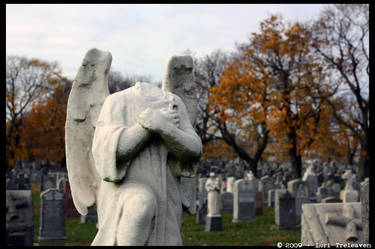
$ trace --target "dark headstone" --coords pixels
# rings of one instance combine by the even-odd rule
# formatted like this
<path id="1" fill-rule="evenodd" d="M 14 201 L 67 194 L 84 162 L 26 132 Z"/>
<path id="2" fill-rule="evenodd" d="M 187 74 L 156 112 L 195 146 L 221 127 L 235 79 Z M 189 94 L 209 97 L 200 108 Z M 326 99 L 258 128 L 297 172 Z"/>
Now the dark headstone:
<path id="1" fill-rule="evenodd" d="M 222 206 L 222 211 L 223 213 L 228 212 L 233 212 L 233 193 L 227 192 L 225 192 L 221 194 Z"/>
<path id="2" fill-rule="evenodd" d="M 201 205 L 203 206 L 199 206 L 198 211 L 197 209 L 196 219 L 196 223 L 200 225 L 206 224 L 207 208 L 207 201 L 206 201 Z"/>
<path id="3" fill-rule="evenodd" d="M 206 223 L 205 230 L 206 232 L 215 231 L 221 231 L 222 229 L 222 220 L 221 216 L 217 217 L 207 217 L 206 219 Z"/>
<path id="4" fill-rule="evenodd" d="M 40 219 L 39 242 L 47 242 L 66 241 L 65 225 L 64 210 L 64 194 L 60 191 L 56 189 L 49 189 L 41 193 L 41 212 Z"/>
<path id="5" fill-rule="evenodd" d="M 275 191 L 277 190 L 273 189 L 271 190 L 269 190 L 268 193 L 268 206 L 270 207 L 274 207 L 275 199 Z"/>
<path id="6" fill-rule="evenodd" d="M 276 190 L 275 193 L 275 227 L 278 229 L 295 229 L 296 227 L 296 223 L 295 202 L 295 198 L 286 190 Z"/>
<path id="7" fill-rule="evenodd" d="M 256 215 L 263 215 L 263 196 L 261 191 L 256 191 Z"/>

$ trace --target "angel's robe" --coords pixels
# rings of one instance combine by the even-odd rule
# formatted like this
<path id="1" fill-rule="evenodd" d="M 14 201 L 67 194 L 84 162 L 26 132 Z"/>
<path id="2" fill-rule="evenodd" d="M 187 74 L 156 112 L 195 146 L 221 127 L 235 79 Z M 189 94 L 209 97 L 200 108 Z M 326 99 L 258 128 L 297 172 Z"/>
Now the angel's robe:
<path id="1" fill-rule="evenodd" d="M 159 136 L 152 137 L 148 144 L 131 160 L 125 162 L 116 160 L 116 153 L 119 139 L 122 132 L 137 123 L 138 115 L 148 107 L 156 107 L 165 105 L 163 98 L 167 95 L 174 95 L 177 104 L 180 121 L 180 129 L 189 133 L 200 148 L 197 149 L 202 151 L 200 139 L 190 124 L 186 108 L 181 99 L 177 96 L 171 93 L 163 91 L 162 98 L 158 95 L 160 90 L 155 91 L 154 86 L 144 83 L 137 83 L 135 86 L 108 96 L 104 103 L 97 122 L 92 147 L 95 164 L 98 173 L 102 180 L 100 184 L 97 199 L 98 225 L 99 230 L 92 245 L 116 245 L 116 229 L 122 229 L 117 226 L 121 217 L 122 212 L 126 212 L 126 195 L 131 194 L 134 189 L 141 185 L 153 193 L 157 201 L 157 208 L 154 225 L 147 241 L 147 245 L 182 245 L 182 240 L 180 234 L 180 229 L 182 222 L 182 202 L 180 190 L 180 175 L 196 174 L 192 163 L 182 163 L 171 154 L 162 140 Z"/>

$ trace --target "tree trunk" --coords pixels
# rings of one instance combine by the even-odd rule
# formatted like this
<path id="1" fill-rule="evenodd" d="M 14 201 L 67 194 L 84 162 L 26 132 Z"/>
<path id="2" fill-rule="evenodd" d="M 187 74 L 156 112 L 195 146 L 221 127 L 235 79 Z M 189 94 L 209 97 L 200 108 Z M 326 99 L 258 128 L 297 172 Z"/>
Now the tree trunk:
<path id="1" fill-rule="evenodd" d="M 289 143 L 293 146 L 289 149 L 289 154 L 291 163 L 294 173 L 295 178 L 301 178 L 302 176 L 302 159 L 300 155 L 298 155 L 297 150 L 297 148 L 296 133 L 294 128 L 292 128 L 292 132 L 288 134 Z"/>
<path id="2" fill-rule="evenodd" d="M 247 162 L 250 168 L 250 169 L 253 173 L 256 179 L 257 177 L 257 168 L 258 160 L 252 160 L 248 162 Z"/>
<path id="3" fill-rule="evenodd" d="M 357 179 L 359 182 L 363 181 L 367 176 L 368 178 L 370 174 L 369 169 L 370 160 L 369 157 L 369 148 L 368 139 L 361 144 L 360 158 L 359 165 L 359 169 Z"/>

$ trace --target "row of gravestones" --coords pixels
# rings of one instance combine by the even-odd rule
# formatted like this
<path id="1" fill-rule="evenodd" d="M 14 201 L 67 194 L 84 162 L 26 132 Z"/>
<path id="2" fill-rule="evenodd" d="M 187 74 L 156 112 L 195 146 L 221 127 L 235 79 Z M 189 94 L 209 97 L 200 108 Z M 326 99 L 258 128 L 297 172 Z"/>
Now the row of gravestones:
<path id="1" fill-rule="evenodd" d="M 369 181 L 368 178 L 361 184 L 361 202 L 347 202 L 341 203 L 337 201 L 333 203 L 302 203 L 301 224 L 301 241 L 303 245 L 308 245 L 325 244 L 336 245 L 336 243 L 369 243 L 368 235 L 369 231 L 368 227 L 369 203 Z M 275 228 L 282 229 L 296 229 L 296 199 L 288 190 L 282 189 L 275 192 Z"/>
<path id="2" fill-rule="evenodd" d="M 301 221 L 301 212 L 302 204 L 307 203 L 316 202 L 316 196 L 314 195 L 314 191 L 317 187 L 317 181 L 313 179 L 314 173 L 311 166 L 305 173 L 303 180 L 297 179 L 288 182 L 288 194 L 282 195 L 281 200 L 279 199 L 276 201 L 275 194 L 282 184 L 280 184 L 276 179 L 276 183 L 273 183 L 268 176 L 262 178 L 260 182 L 260 190 L 263 192 L 257 191 L 255 195 L 257 200 L 256 204 L 258 211 L 262 208 L 260 200 L 263 199 L 266 204 L 268 199 L 268 206 L 273 207 L 276 202 L 285 203 L 284 206 L 277 206 L 277 210 L 286 210 L 292 201 L 295 207 L 293 212 L 295 217 L 292 219 L 286 219 L 286 221 L 293 221 L 289 224 L 295 224 L 294 220 Z M 232 212 L 234 200 L 233 195 L 233 183 L 235 179 L 232 177 L 228 177 L 226 189 L 230 192 L 223 192 L 219 197 L 221 205 L 222 212 Z M 199 181 L 199 207 L 197 214 L 197 224 L 204 224 L 205 220 L 205 215 L 207 211 L 207 205 L 205 197 L 206 195 L 203 185 L 207 178 L 201 178 Z M 328 194 L 327 196 L 318 201 L 325 203 L 336 202 L 343 202 L 332 195 Z M 344 202 L 357 201 L 356 199 L 351 200 L 347 198 L 344 198 Z M 344 196 L 350 196 L 347 194 L 351 193 L 344 189 Z M 282 227 L 294 227 L 296 226 L 282 225 L 276 225 Z M 337 193 L 341 190 L 339 189 L 332 193 Z M 347 182 L 346 186 L 351 186 L 351 184 Z"/>
<path id="3" fill-rule="evenodd" d="M 280 229 L 297 229 L 296 222 L 298 219 L 302 221 L 301 242 L 305 245 L 316 245 L 316 243 L 323 243 L 333 245 L 337 243 L 369 243 L 369 179 L 367 178 L 361 185 L 360 198 L 362 202 L 357 202 L 357 200 L 349 201 L 343 203 L 338 200 L 318 204 L 312 203 L 307 199 L 307 202 L 298 203 L 298 191 L 304 189 L 307 197 L 309 192 L 306 181 L 299 180 L 293 181 L 288 185 L 289 189 L 279 189 L 275 191 L 275 228 Z M 234 193 L 235 193 L 233 202 L 235 207 L 233 222 L 240 212 L 244 214 L 249 213 L 252 208 L 239 201 L 241 198 L 241 191 L 239 191 L 237 183 L 242 184 L 250 181 L 240 180 L 236 182 Z M 346 185 L 352 190 L 354 184 L 349 177 Z M 245 191 L 242 198 L 250 201 L 249 191 Z M 301 206 L 301 212 L 298 216 L 296 208 Z M 232 193 L 224 193 L 221 198 L 226 195 L 230 196 Z M 252 188 L 240 187 L 241 188 L 250 190 Z M 347 171 L 344 175 L 351 175 Z M 241 212 L 241 203 L 244 209 Z M 225 209 L 224 205 L 225 201 L 223 201 L 223 210 Z"/>

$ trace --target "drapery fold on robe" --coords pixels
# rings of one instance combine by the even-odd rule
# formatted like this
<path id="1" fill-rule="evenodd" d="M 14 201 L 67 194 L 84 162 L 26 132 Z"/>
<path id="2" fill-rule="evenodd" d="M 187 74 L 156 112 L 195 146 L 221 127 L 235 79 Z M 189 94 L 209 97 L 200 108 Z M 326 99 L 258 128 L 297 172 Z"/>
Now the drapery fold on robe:
<path id="1" fill-rule="evenodd" d="M 113 103 L 114 98 L 110 97 L 109 96 L 103 105 L 101 112 L 102 113 L 99 117 L 96 126 L 97 131 L 94 135 L 92 148 L 96 169 L 99 175 L 103 180 L 108 181 L 117 182 L 123 179 L 126 173 L 126 169 L 131 164 L 128 162 L 124 165 L 116 165 L 116 156 L 118 141 L 122 132 L 126 129 L 124 117 L 121 112 L 122 107 L 120 103 Z"/>
<path id="2" fill-rule="evenodd" d="M 181 225 L 182 211 L 179 176 L 175 173 L 189 170 L 188 165 L 184 165 L 183 170 L 177 170 L 172 167 L 180 167 L 178 163 L 167 162 L 168 151 L 161 138 L 155 137 L 131 160 L 124 162 L 116 162 L 117 145 L 122 132 L 136 123 L 140 113 L 148 107 L 158 105 L 158 98 L 152 95 L 152 88 L 150 92 L 148 84 L 137 84 L 133 87 L 110 95 L 104 103 L 97 122 L 93 142 L 93 154 L 97 171 L 102 179 L 98 194 L 98 203 L 97 207 L 99 224 L 99 230 L 92 245 L 115 245 L 116 227 L 126 204 L 126 197 L 129 193 L 129 186 L 147 188 L 154 194 L 157 201 L 158 208 L 155 219 L 155 224 L 148 241 L 148 245 L 181 245 L 182 241 L 179 230 Z M 178 112 L 181 120 L 187 120 L 188 124 L 182 125 L 193 131 L 187 115 L 186 108 L 180 98 L 176 96 L 178 101 Z M 200 139 L 194 132 L 194 139 Z M 196 170 L 191 166 L 190 171 Z M 201 143 L 199 149 L 201 152 Z"/>

